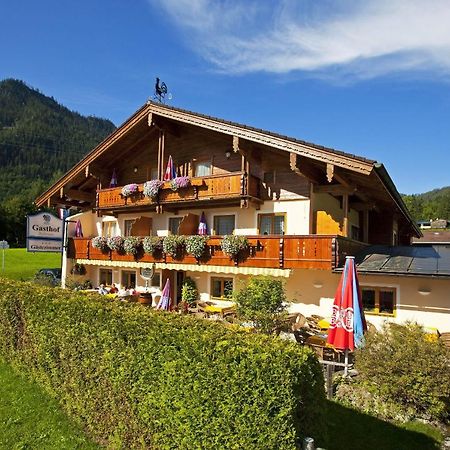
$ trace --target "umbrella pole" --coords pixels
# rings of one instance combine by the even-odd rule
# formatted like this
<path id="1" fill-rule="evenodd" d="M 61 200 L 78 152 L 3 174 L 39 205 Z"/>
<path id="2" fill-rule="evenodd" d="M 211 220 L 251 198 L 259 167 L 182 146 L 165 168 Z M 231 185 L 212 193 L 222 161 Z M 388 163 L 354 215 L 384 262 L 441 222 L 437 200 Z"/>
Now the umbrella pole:
<path id="1" fill-rule="evenodd" d="M 348 376 L 348 351 L 350 350 L 346 349 L 345 350 L 345 358 L 344 362 L 345 366 L 344 367 L 344 375 L 345 377 Z"/>

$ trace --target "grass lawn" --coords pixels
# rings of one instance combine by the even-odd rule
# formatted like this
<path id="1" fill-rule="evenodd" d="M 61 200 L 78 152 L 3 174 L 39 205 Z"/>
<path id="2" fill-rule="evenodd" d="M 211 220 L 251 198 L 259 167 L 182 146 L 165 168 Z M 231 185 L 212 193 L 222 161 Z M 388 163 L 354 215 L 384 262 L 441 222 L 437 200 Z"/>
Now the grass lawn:
<path id="1" fill-rule="evenodd" d="M 96 449 L 100 448 L 86 437 L 81 430 L 66 417 L 55 400 L 50 397 L 35 384 L 16 374 L 9 365 L 0 360 L 0 449 L 11 450 L 40 449 L 51 450 Z"/>
<path id="2" fill-rule="evenodd" d="M 57 268 L 61 267 L 61 253 L 46 253 L 42 252 L 30 253 L 24 249 L 12 248 L 5 250 L 5 264 L 4 271 L 2 271 L 2 266 L 3 250 L 0 250 L 0 277 L 10 278 L 17 280 L 28 280 L 32 279 L 37 270 L 43 268 Z"/>
<path id="3" fill-rule="evenodd" d="M 418 422 L 411 422 L 398 426 L 389 423 L 340 405 L 332 401 L 328 401 L 327 419 L 329 444 L 326 450 L 357 450 L 361 449 L 368 450 L 439 450 L 443 438 L 441 432 L 433 426 Z"/>

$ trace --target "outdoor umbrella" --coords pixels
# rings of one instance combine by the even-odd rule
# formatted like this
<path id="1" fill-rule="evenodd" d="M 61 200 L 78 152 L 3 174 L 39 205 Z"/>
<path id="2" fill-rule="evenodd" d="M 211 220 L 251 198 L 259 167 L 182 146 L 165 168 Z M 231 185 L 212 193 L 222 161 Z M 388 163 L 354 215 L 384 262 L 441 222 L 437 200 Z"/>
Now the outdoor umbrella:
<path id="1" fill-rule="evenodd" d="M 204 212 L 202 212 L 198 228 L 198 235 L 207 235 L 207 229 L 206 218 Z"/>
<path id="2" fill-rule="evenodd" d="M 330 327 L 328 333 L 327 343 L 332 344 L 335 348 L 345 350 L 345 374 L 347 374 L 348 366 L 348 350 L 352 351 L 363 346 L 363 333 L 367 328 L 363 310 L 354 257 L 347 256 L 343 272 L 335 296 Z"/>
<path id="3" fill-rule="evenodd" d="M 110 188 L 116 187 L 118 184 L 117 176 L 116 171 L 114 168 L 113 171 L 110 183 Z"/>
<path id="4" fill-rule="evenodd" d="M 83 237 L 82 226 L 81 221 L 78 219 L 75 226 L 75 237 Z"/>
<path id="5" fill-rule="evenodd" d="M 156 305 L 156 309 L 169 311 L 171 307 L 171 302 L 170 283 L 169 278 L 167 278 L 165 285 L 162 292 L 160 300 L 157 306 Z"/>
<path id="6" fill-rule="evenodd" d="M 163 181 L 169 181 L 176 177 L 176 171 L 171 154 L 169 157 L 165 173 L 163 179 Z"/>

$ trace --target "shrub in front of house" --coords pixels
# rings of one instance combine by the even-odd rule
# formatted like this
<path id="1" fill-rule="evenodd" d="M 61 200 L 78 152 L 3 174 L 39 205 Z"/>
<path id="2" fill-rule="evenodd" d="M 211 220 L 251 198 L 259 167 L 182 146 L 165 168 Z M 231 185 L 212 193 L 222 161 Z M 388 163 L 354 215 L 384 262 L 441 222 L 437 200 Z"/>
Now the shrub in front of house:
<path id="1" fill-rule="evenodd" d="M 257 328 L 264 332 L 273 332 L 285 315 L 285 309 L 286 297 L 283 282 L 269 277 L 258 276 L 250 278 L 247 284 L 245 284 L 235 293 L 234 298 L 238 306 L 238 313 L 241 318 L 254 322 Z"/>
<path id="2" fill-rule="evenodd" d="M 387 322 L 380 331 L 375 331 L 367 334 L 364 348 L 356 352 L 356 368 L 359 374 L 355 379 L 338 386 L 337 394 L 339 399 L 344 402 L 383 419 L 405 421 L 415 418 L 446 421 L 450 419 L 450 351 L 439 341 L 424 331 L 422 327 L 414 323 L 402 325 Z"/>
<path id="3" fill-rule="evenodd" d="M 32 284 L 2 280 L 0 295 L 0 356 L 30 376 L 58 399 L 66 412 L 103 445 L 113 448 L 180 448 L 295 449 L 303 436 L 313 436 L 319 444 L 323 441 L 325 424 L 324 411 L 325 403 L 321 368 L 312 352 L 297 345 L 273 337 L 228 329 L 221 324 L 202 320 L 195 317 L 155 311 L 138 305 L 111 301 L 103 297 L 40 287 Z"/>
<path id="4" fill-rule="evenodd" d="M 199 297 L 198 289 L 197 288 L 195 281 L 191 278 L 190 277 L 186 277 L 182 285 L 182 294 L 181 292 L 182 301 L 186 302 L 190 306 L 194 306 Z"/>

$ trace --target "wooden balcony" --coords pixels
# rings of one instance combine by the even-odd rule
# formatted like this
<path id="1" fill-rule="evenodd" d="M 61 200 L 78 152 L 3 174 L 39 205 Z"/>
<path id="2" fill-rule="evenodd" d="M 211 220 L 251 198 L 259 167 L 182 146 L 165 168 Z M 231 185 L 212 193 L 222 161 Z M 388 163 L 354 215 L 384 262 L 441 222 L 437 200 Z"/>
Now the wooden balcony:
<path id="1" fill-rule="evenodd" d="M 169 182 L 165 182 L 161 188 L 158 195 L 154 200 L 143 195 L 143 184 L 138 184 L 139 188 L 139 194 L 129 197 L 125 197 L 121 195 L 122 187 L 118 187 L 98 190 L 96 204 L 97 209 L 102 210 L 139 208 L 145 206 L 178 205 L 183 204 L 187 206 L 195 205 L 199 202 L 214 202 L 219 203 L 247 201 L 251 200 L 256 201 L 261 201 L 260 192 L 260 182 L 256 177 L 248 175 L 242 172 L 235 173 L 191 178 L 189 186 L 175 191 L 171 190 Z"/>
<path id="2" fill-rule="evenodd" d="M 149 263 L 156 262 L 199 265 L 231 266 L 263 268 L 290 269 L 314 269 L 331 270 L 342 264 L 346 255 L 353 255 L 364 247 L 363 243 L 338 236 L 306 235 L 308 236 L 247 236 L 250 247 L 237 258 L 232 259 L 221 251 L 220 243 L 222 238 L 218 236 L 211 236 L 208 241 L 208 247 L 204 257 L 199 262 L 192 255 L 184 254 L 177 259 L 163 253 L 152 255 L 141 253 L 135 256 L 119 253 L 115 251 L 102 252 L 92 247 L 90 238 L 69 238 L 68 257 L 79 259 L 114 261 L 132 261 Z"/>

